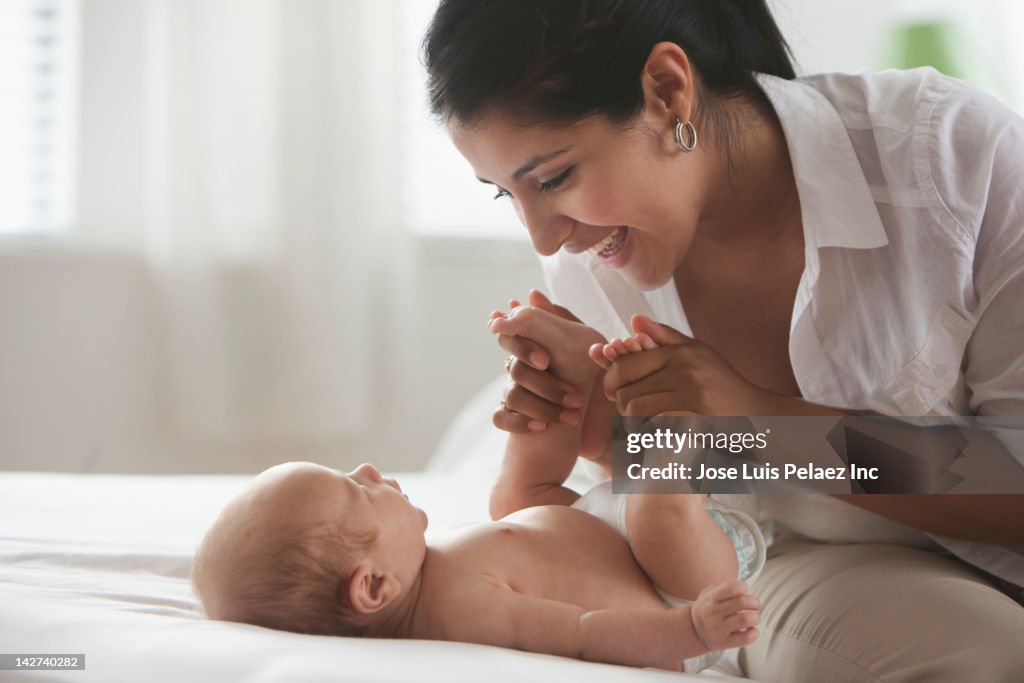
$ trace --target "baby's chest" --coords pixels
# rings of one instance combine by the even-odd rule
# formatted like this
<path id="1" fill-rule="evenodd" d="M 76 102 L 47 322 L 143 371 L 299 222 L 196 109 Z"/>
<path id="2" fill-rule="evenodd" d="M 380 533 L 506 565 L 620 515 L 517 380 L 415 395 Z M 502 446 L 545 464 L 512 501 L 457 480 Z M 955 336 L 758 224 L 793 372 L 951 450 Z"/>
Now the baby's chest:
<path id="1" fill-rule="evenodd" d="M 602 521 L 579 511 L 568 508 L 556 509 L 546 512 L 534 513 L 528 523 L 497 523 L 491 541 L 495 547 L 481 561 L 498 561 L 501 567 L 491 567 L 489 571 L 503 571 L 509 587 L 523 594 L 569 603 L 588 609 L 620 608 L 639 609 L 662 609 L 663 605 L 646 575 L 636 562 L 628 545 L 618 533 Z"/>

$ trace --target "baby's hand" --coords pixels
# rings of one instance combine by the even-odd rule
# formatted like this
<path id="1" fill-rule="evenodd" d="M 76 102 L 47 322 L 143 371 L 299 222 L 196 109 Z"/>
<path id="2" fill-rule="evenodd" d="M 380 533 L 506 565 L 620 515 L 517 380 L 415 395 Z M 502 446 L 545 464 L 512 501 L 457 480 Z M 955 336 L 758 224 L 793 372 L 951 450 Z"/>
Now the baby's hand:
<path id="1" fill-rule="evenodd" d="M 692 607 L 690 613 L 693 626 L 700 640 L 710 650 L 720 650 L 745 646 L 755 641 L 758 636 L 760 601 L 757 597 L 749 593 L 745 582 L 738 579 L 724 583 L 710 586 L 702 590 Z"/>

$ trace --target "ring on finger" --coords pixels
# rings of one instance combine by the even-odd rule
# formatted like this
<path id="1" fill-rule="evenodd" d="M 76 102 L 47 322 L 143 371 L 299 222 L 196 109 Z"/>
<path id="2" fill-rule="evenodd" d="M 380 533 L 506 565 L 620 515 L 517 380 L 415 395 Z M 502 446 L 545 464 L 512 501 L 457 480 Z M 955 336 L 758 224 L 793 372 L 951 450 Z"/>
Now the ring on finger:
<path id="1" fill-rule="evenodd" d="M 507 373 L 511 373 L 511 366 L 515 359 L 515 355 L 509 355 L 504 362 L 504 368 Z"/>

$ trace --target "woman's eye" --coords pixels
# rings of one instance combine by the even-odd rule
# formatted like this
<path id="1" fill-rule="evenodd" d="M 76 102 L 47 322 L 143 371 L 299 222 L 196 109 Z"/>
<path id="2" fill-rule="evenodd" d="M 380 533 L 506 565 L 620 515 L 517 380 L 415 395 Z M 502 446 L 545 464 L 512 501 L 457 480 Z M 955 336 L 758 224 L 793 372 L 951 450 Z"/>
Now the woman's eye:
<path id="1" fill-rule="evenodd" d="M 496 200 L 507 197 L 511 197 L 511 193 L 499 187 L 498 190 L 494 197 L 495 201 Z"/>
<path id="2" fill-rule="evenodd" d="M 564 183 L 571 175 L 575 167 L 571 166 L 554 178 L 540 184 L 540 192 L 547 192 L 556 189 Z"/>

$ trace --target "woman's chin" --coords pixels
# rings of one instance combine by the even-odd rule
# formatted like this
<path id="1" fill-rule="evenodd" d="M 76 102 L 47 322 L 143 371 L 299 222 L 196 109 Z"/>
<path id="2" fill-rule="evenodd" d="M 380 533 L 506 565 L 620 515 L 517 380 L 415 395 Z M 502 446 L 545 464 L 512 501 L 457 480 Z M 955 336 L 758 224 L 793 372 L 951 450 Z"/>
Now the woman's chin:
<path id="1" fill-rule="evenodd" d="M 672 275 L 665 276 L 659 273 L 632 267 L 628 267 L 619 271 L 620 275 L 633 287 L 642 291 L 651 291 L 659 289 L 669 283 L 672 279 Z"/>
<path id="2" fill-rule="evenodd" d="M 615 270 L 633 287 L 642 291 L 652 291 L 660 288 L 672 280 L 672 273 L 664 270 L 661 263 L 645 258 L 648 254 L 643 238 L 637 231 L 630 229 L 627 239 L 620 253 L 610 259 L 602 260 L 605 265 Z"/>

